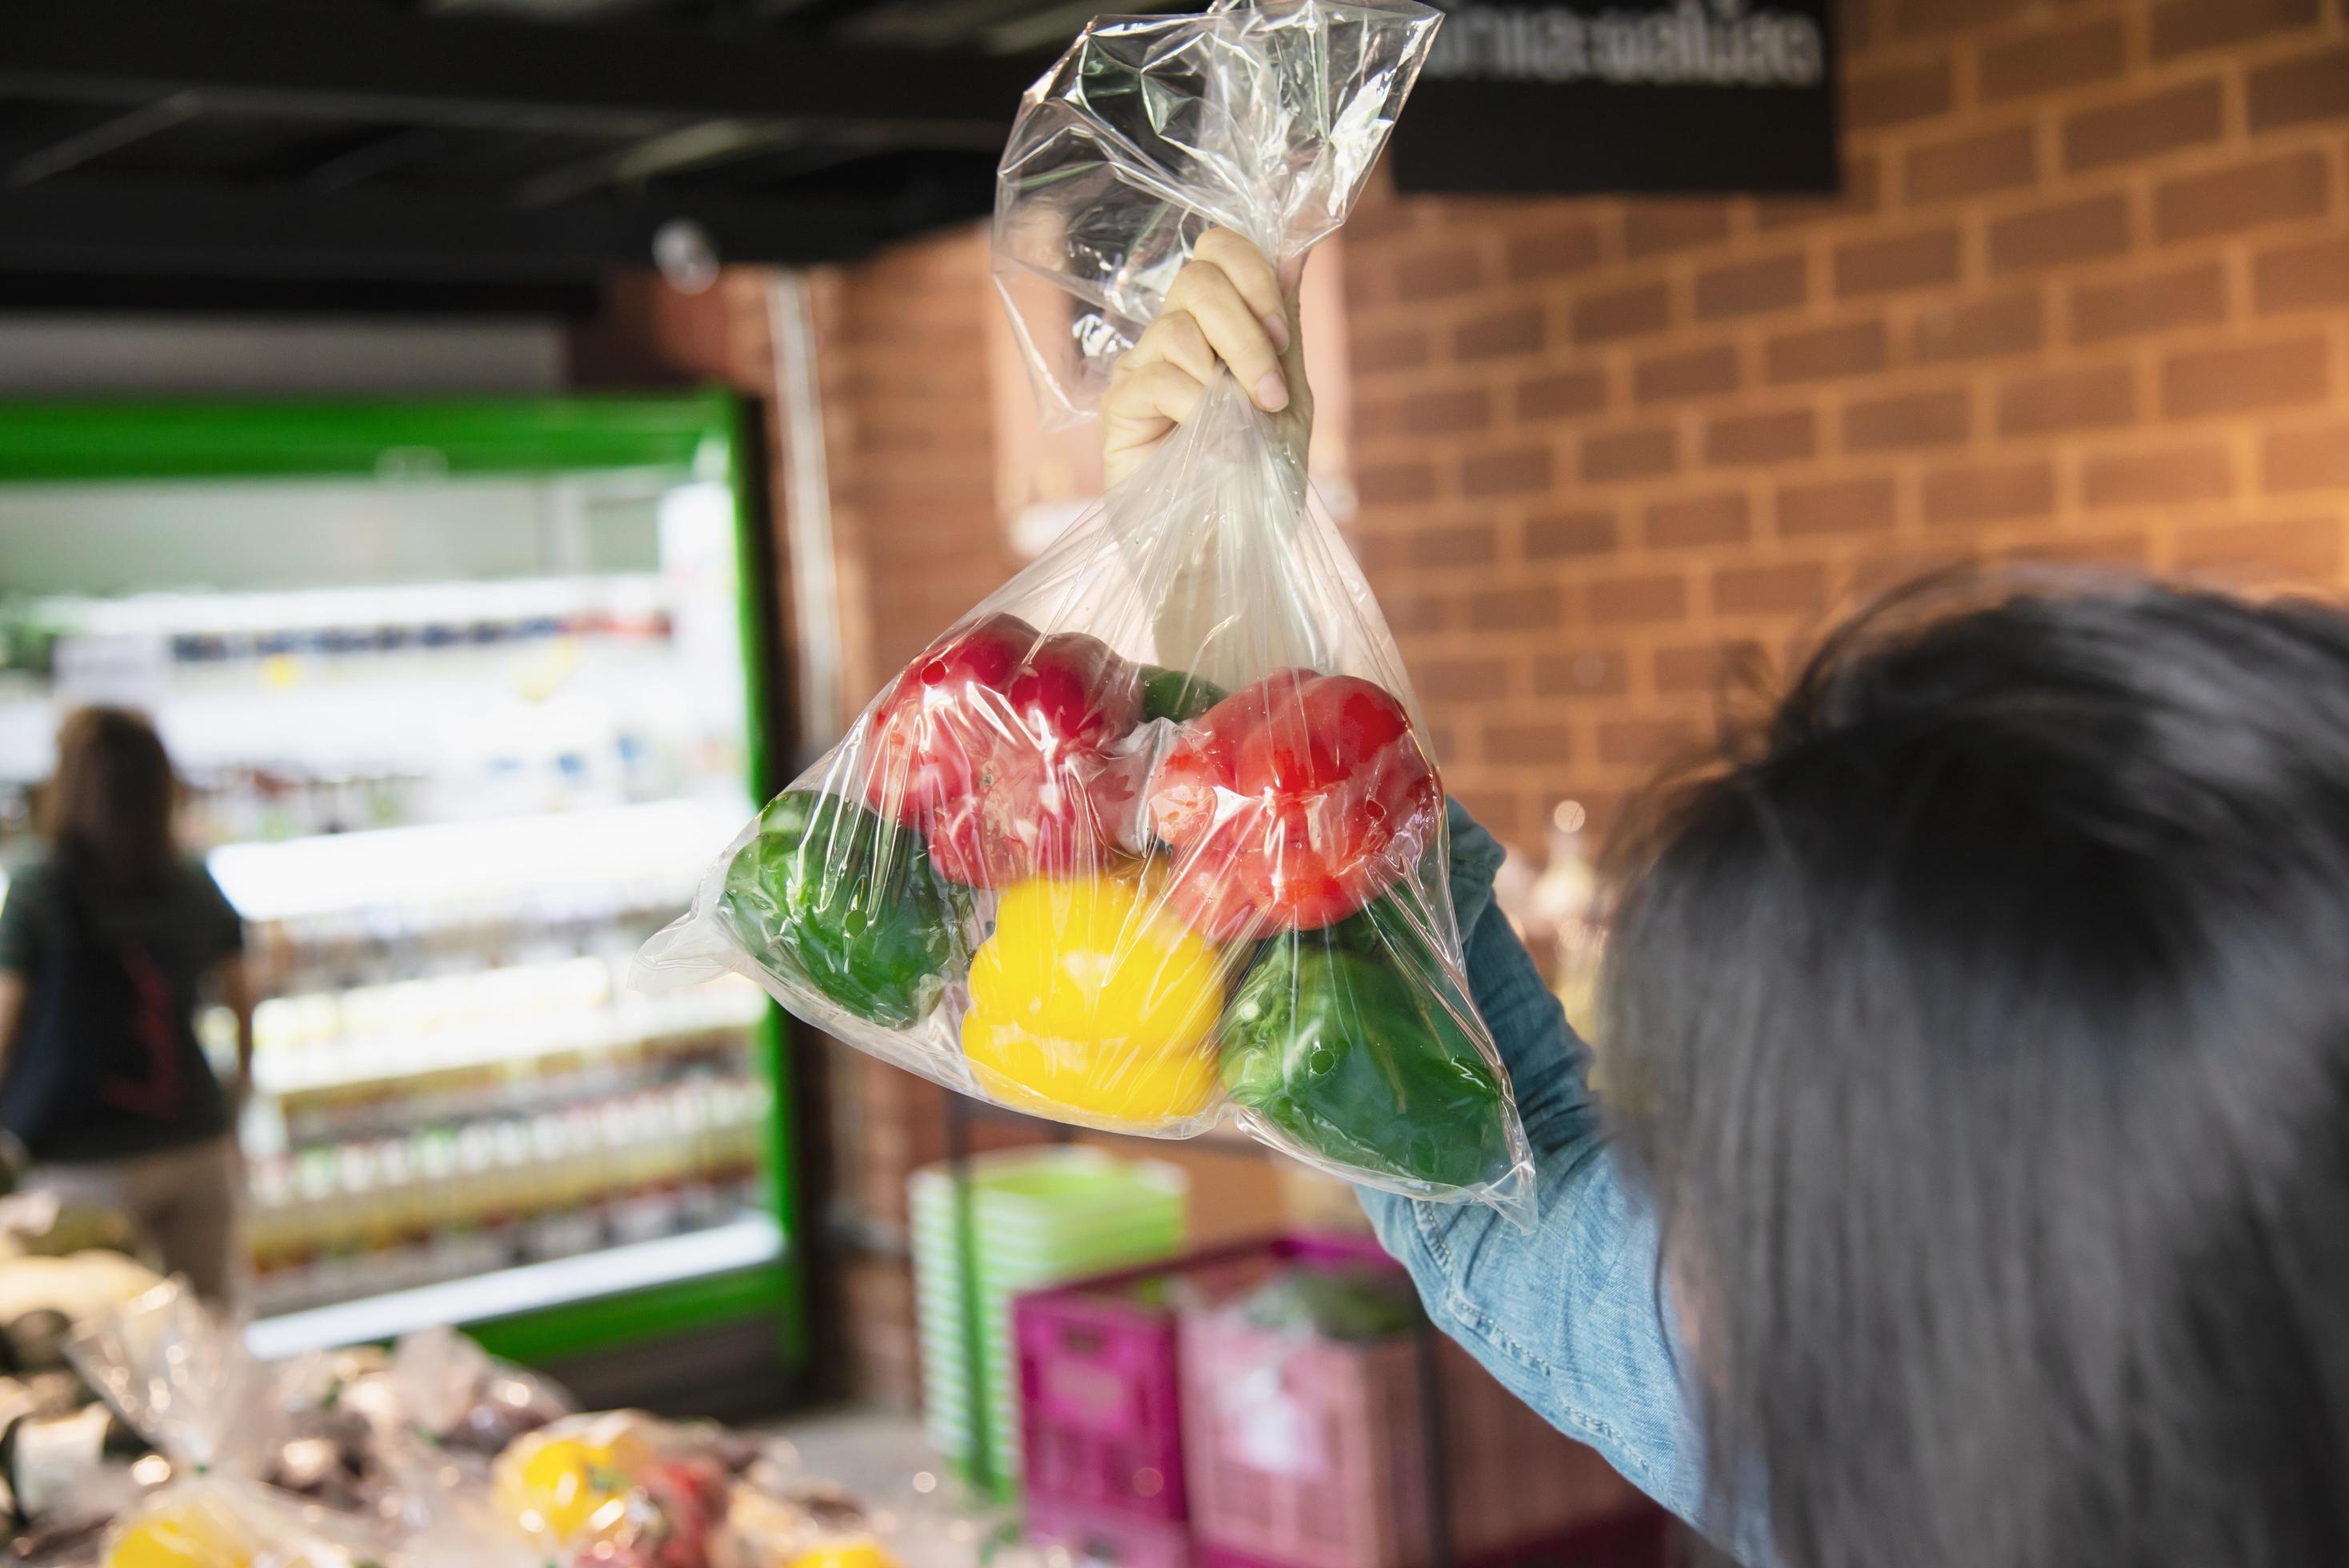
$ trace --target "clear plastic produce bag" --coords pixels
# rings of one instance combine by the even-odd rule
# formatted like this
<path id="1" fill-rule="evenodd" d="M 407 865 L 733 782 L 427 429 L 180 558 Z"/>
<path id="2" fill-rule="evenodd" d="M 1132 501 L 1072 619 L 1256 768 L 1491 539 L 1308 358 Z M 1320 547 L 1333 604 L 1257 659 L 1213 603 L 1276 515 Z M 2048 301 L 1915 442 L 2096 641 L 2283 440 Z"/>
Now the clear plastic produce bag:
<path id="1" fill-rule="evenodd" d="M 1444 790 L 1399 655 L 1367 585 L 1273 422 L 1222 373 L 1198 412 L 1034 562 L 936 640 L 877 696 L 843 739 L 750 824 L 705 877 L 693 913 L 647 944 L 646 981 L 737 968 L 826 1032 L 961 1091 L 1065 1122 L 1160 1137 L 1194 1135 L 1227 1117 L 1284 1151 L 1353 1180 L 1422 1197 L 1521 1204 L 1530 1168 L 1505 1071 L 1468 995 L 1449 885 Z M 1027 95 L 1000 168 L 995 232 L 996 273 L 1041 388 L 1071 415 L 1091 408 L 1112 363 L 1148 323 L 1200 234 L 1222 227 L 1255 240 L 1292 290 L 1307 249 L 1341 223 L 1384 142 L 1434 33 L 1438 13 L 1407 1 L 1265 0 L 1185 16 L 1101 18 Z"/>

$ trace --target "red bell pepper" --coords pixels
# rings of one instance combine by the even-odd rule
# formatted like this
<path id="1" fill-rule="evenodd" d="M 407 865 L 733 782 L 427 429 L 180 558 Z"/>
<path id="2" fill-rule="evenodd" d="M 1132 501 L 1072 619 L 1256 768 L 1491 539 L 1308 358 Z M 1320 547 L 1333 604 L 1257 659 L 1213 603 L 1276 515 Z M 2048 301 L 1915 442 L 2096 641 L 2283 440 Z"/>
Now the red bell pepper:
<path id="1" fill-rule="evenodd" d="M 1175 851 L 1169 902 L 1201 934 L 1220 942 L 1327 926 L 1351 914 L 1403 876 L 1432 841 L 1444 798 L 1435 772 L 1400 702 L 1368 680 L 1294 670 L 1279 672 L 1235 694 L 1182 728 L 1153 780 L 1147 805 L 1154 832 Z"/>
<path id="2" fill-rule="evenodd" d="M 952 633 L 907 666 L 875 715 L 865 787 L 874 810 L 925 834 L 933 864 L 950 880 L 975 887 L 995 887 L 1044 872 L 1066 872 L 1118 844 L 1119 796 L 1133 794 L 1105 753 L 1139 724 L 1143 692 L 1137 669 L 1098 638 L 1080 634 L 1045 634 L 1018 617 L 997 614 Z"/>

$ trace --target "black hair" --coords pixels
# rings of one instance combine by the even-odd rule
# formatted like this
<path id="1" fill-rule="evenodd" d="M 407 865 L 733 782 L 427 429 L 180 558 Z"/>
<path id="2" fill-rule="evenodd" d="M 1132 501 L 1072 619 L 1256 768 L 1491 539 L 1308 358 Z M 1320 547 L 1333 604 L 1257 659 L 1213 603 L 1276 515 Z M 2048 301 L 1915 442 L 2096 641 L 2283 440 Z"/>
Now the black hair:
<path id="1" fill-rule="evenodd" d="M 1660 1206 L 1722 1505 L 1763 1509 L 1788 1568 L 2255 1568 L 2349 1563 L 2349 621 L 2327 607 L 2115 583 L 1899 596 L 1832 636 L 1764 720 L 1707 771 L 1660 794 L 1622 845 L 1600 1033 L 1628 1164 Z"/>

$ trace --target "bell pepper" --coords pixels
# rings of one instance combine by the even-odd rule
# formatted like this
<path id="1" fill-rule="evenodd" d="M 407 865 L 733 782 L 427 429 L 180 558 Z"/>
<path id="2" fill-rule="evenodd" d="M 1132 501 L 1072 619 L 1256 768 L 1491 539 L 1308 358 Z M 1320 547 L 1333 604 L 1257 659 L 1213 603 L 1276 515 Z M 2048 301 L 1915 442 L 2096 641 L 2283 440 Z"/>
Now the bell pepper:
<path id="1" fill-rule="evenodd" d="M 1143 721 L 1165 718 L 1179 723 L 1196 719 L 1229 695 L 1220 687 L 1185 670 L 1147 665 L 1140 666 Z"/>
<path id="2" fill-rule="evenodd" d="M 1402 705 L 1382 687 L 1359 678 L 1284 670 L 1240 690 L 1183 727 L 1152 780 L 1147 807 L 1153 831 L 1176 851 L 1169 902 L 1202 934 L 1217 942 L 1319 928 L 1348 917 L 1396 882 L 1432 841 L 1444 799 L 1434 770 Z"/>
<path id="3" fill-rule="evenodd" d="M 761 815 L 757 832 L 730 862 L 718 903 L 719 913 L 749 954 L 775 975 L 819 993 L 858 1018 L 893 1028 L 909 1027 L 932 1011 L 963 957 L 968 895 L 938 877 L 919 835 L 884 820 L 853 801 L 811 790 L 791 790 L 775 799 Z"/>
<path id="4" fill-rule="evenodd" d="M 961 1028 L 964 1051 L 979 1086 L 1005 1103 L 1100 1125 L 1161 1125 L 1195 1117 L 1214 1100 L 1218 1072 L 1214 1036 L 1224 996 L 1216 951 L 1163 909 L 1160 890 L 1137 872 L 1119 872 L 1022 882 L 1001 893 L 993 932 L 975 955 L 969 974 L 969 1007 Z"/>
<path id="5" fill-rule="evenodd" d="M 1459 1189 L 1500 1178 L 1514 1159 L 1501 1080 L 1477 1044 L 1472 1006 L 1426 941 L 1427 914 L 1416 895 L 1406 887 L 1336 926 L 1286 934 L 1266 944 L 1233 996 L 1220 1029 L 1223 1081 L 1232 1099 L 1299 1151 L 1409 1183 Z"/>
<path id="6" fill-rule="evenodd" d="M 1098 850 L 1120 845 L 1126 802 L 1139 791 L 1112 767 L 1107 753 L 1139 723 L 1143 695 L 1136 668 L 1097 638 L 1077 633 L 1045 635 L 1019 617 L 995 614 L 951 633 L 907 666 L 875 713 L 865 779 L 866 802 L 884 815 L 924 833 L 936 870 L 953 881 L 973 887 L 999 887 L 1034 874 L 1065 872 L 1090 863 Z"/>

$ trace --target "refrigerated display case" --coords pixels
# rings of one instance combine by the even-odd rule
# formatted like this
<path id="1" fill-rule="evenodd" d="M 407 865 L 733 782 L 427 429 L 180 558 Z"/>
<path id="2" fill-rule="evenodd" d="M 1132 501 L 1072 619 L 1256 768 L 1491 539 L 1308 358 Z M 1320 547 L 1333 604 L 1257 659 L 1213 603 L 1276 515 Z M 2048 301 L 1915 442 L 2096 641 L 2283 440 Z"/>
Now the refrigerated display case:
<path id="1" fill-rule="evenodd" d="M 29 794 L 47 770 L 57 715 L 78 701 L 125 701 L 152 712 L 189 788 L 185 829 L 243 915 L 266 995 L 255 1015 L 255 1093 L 243 1118 L 256 1349 L 273 1357 L 454 1322 L 516 1360 L 651 1365 L 639 1348 L 686 1336 L 768 1345 L 786 1370 L 802 1346 L 781 1016 L 755 986 L 731 979 L 652 997 L 626 988 L 628 954 L 689 899 L 695 879 L 771 783 L 766 594 L 736 404 L 708 393 L 682 397 L 399 404 L 0 406 L 0 868 L 30 847 Z M 207 1047 L 233 1057 L 233 1020 L 207 1017 Z"/>

